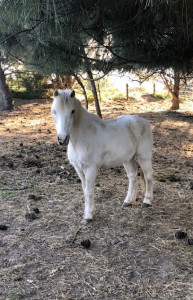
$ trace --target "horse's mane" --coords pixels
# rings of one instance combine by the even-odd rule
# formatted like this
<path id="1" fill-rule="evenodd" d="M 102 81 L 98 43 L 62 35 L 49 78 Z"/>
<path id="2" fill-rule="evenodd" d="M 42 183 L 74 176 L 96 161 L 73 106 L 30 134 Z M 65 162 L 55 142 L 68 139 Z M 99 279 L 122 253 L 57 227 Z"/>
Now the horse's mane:
<path id="1" fill-rule="evenodd" d="M 74 98 L 72 98 L 73 103 L 74 101 L 75 109 L 74 124 L 74 125 L 76 128 L 79 124 L 80 119 L 82 114 L 82 110 L 84 109 L 81 104 L 81 103 L 78 99 Z"/>

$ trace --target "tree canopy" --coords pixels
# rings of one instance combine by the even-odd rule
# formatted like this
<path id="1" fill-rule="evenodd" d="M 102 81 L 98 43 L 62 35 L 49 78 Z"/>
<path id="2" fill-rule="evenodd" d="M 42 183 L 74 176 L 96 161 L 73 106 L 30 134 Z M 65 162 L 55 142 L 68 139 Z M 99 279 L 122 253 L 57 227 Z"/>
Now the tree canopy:
<path id="1" fill-rule="evenodd" d="M 147 68 L 167 68 L 171 67 L 188 73 L 192 70 L 193 54 L 192 50 L 193 42 L 193 2 L 189 0 L 185 1 L 181 0 L 170 1 L 162 0 L 120 0 L 99 0 L 95 1 L 83 0 L 74 0 L 70 1 L 60 0 L 36 0 L 32 1 L 16 0 L 2 0 L 0 5 L 2 28 L 3 33 L 0 43 L 12 48 L 11 55 L 15 55 L 13 49 L 13 43 L 20 60 L 22 54 L 30 64 L 42 65 L 44 69 L 56 69 L 64 64 L 66 69 L 70 64 L 72 69 L 80 69 L 85 57 L 84 48 L 93 68 L 106 72 L 113 68 L 129 69 L 134 67 Z"/>
<path id="2" fill-rule="evenodd" d="M 80 71 L 88 72 L 92 78 L 91 70 L 97 70 L 100 74 L 105 74 L 114 69 L 126 71 L 133 69 L 163 69 L 171 68 L 182 73 L 191 73 L 193 68 L 193 2 L 189 0 L 100 0 L 93 1 L 87 0 L 27 0 L 1 0 L 0 5 L 0 28 L 1 37 L 0 42 L 1 52 L 6 56 L 23 61 L 30 68 L 35 69 L 44 74 L 49 74 L 53 72 L 60 74 L 70 74 Z"/>

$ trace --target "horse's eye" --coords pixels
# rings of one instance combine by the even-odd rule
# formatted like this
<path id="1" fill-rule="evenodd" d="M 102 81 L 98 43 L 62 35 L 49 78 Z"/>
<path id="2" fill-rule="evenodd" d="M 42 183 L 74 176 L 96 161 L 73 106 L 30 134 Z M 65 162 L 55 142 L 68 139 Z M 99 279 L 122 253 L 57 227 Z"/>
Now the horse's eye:
<path id="1" fill-rule="evenodd" d="M 75 111 L 74 108 L 71 113 L 73 115 Z"/>

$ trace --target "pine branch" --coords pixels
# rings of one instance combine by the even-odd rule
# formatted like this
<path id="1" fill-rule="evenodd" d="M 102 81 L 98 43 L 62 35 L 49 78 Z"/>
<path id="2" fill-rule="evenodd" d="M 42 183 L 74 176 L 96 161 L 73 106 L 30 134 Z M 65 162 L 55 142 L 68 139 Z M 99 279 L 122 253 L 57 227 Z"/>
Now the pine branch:
<path id="1" fill-rule="evenodd" d="M 32 31 L 42 23 L 44 23 L 42 22 L 46 19 L 45 18 L 41 20 L 29 29 L 24 29 L 17 32 L 13 34 L 8 36 L 8 37 L 1 41 L 0 40 L 0 44 L 1 44 L 14 37 L 21 34 L 22 33 L 30 32 Z"/>
<path id="2" fill-rule="evenodd" d="M 24 64 L 28 65 L 37 66 L 37 64 L 31 63 L 28 62 L 23 60 L 16 56 L 11 53 L 9 53 L 11 52 L 7 50 L 8 54 L 12 57 L 16 59 L 18 61 Z"/>
<path id="3" fill-rule="evenodd" d="M 118 58 L 120 60 L 127 61 L 125 62 L 131 63 L 146 64 L 148 64 L 148 61 L 142 61 L 129 59 L 122 57 L 114 52 L 111 47 L 106 45 L 103 43 L 102 43 L 86 30 L 86 29 L 83 25 L 82 23 L 81 25 L 85 33 L 94 40 L 100 45 L 112 53 L 114 57 Z"/>

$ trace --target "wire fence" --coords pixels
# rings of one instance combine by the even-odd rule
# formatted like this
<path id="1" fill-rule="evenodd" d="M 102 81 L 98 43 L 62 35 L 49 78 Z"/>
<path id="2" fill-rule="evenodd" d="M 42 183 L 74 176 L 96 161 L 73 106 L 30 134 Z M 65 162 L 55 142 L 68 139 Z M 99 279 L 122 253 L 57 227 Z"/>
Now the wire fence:
<path id="1" fill-rule="evenodd" d="M 179 94 L 180 96 L 180 98 L 189 99 L 189 100 L 193 100 L 193 89 L 189 88 L 185 88 L 187 89 L 181 89 Z"/>

